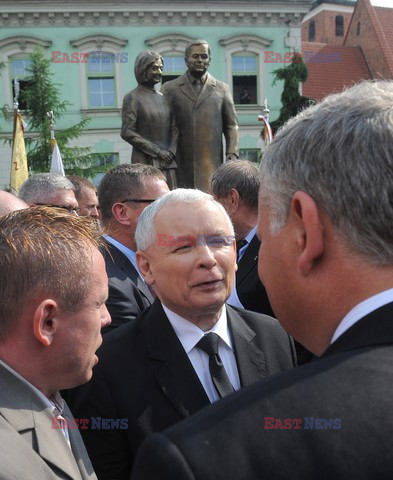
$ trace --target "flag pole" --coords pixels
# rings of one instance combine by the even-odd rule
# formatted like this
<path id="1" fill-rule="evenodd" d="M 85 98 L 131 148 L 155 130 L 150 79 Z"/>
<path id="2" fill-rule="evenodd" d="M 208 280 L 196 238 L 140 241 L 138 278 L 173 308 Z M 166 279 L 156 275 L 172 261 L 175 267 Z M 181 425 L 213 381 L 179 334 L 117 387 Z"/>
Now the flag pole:
<path id="1" fill-rule="evenodd" d="M 258 121 L 262 121 L 264 125 L 261 134 L 262 137 L 266 146 L 271 143 L 273 137 L 272 132 L 272 130 L 269 122 L 269 118 L 270 110 L 268 106 L 267 99 L 266 97 L 264 103 L 264 108 L 262 109 L 261 114 L 258 115 Z"/>
<path id="2" fill-rule="evenodd" d="M 50 131 L 52 151 L 51 163 L 50 172 L 59 174 L 65 177 L 65 173 L 63 163 L 58 145 L 55 137 L 54 126 L 54 116 L 53 111 L 47 112 L 48 117 L 50 122 Z"/>
<path id="3" fill-rule="evenodd" d="M 28 178 L 27 159 L 24 138 L 24 123 L 22 117 L 19 112 L 19 103 L 20 85 L 18 79 L 14 78 L 14 100 L 13 105 L 14 109 L 13 122 L 13 137 L 11 155 L 10 189 L 12 193 L 17 194 L 22 183 Z"/>

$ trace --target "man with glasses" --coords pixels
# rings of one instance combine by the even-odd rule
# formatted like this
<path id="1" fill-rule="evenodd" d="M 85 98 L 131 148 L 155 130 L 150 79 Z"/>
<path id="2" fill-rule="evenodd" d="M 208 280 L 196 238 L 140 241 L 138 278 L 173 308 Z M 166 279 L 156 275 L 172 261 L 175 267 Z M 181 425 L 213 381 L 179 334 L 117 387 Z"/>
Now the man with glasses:
<path id="1" fill-rule="evenodd" d="M 21 186 L 18 196 L 30 206 L 35 205 L 42 205 L 55 207 L 64 209 L 71 213 L 77 215 L 79 208 L 75 195 L 75 188 L 71 181 L 61 175 L 53 173 L 41 173 L 30 176 Z"/>
<path id="2" fill-rule="evenodd" d="M 104 254 L 109 282 L 109 296 L 106 304 L 112 318 L 110 329 L 115 328 L 133 319 L 152 303 L 154 296 L 145 283 L 137 268 L 135 257 L 136 247 L 134 236 L 138 218 L 143 210 L 156 199 L 169 191 L 164 174 L 159 169 L 149 165 L 144 165 L 136 163 L 116 166 L 105 174 L 98 188 L 98 197 L 101 210 L 101 221 L 106 233 L 105 237 L 108 243 L 109 249 Z"/>

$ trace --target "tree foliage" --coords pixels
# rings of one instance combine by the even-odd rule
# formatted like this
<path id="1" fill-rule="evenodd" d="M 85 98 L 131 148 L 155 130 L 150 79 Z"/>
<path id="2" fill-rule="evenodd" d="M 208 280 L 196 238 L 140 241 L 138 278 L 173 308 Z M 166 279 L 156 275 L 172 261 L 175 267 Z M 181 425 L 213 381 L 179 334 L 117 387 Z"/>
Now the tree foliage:
<path id="1" fill-rule="evenodd" d="M 51 141 L 51 132 L 50 120 L 47 113 L 52 111 L 55 121 L 64 116 L 68 109 L 72 104 L 61 99 L 59 86 L 53 82 L 50 59 L 45 58 L 41 49 L 37 49 L 30 57 L 32 62 L 29 68 L 30 75 L 28 87 L 21 92 L 21 99 L 26 103 L 25 119 L 28 123 L 28 132 L 32 134 L 26 139 L 27 155 L 29 168 L 35 173 L 40 172 L 49 172 L 52 152 Z M 64 129 L 55 131 L 56 138 L 62 157 L 66 173 L 82 175 L 88 177 L 92 177 L 97 173 L 104 171 L 105 167 L 97 167 L 93 165 L 97 159 L 97 155 L 91 153 L 91 149 L 87 147 L 71 147 L 67 145 L 70 141 L 79 137 L 90 122 L 90 118 L 83 118 L 79 123 Z"/>
<path id="2" fill-rule="evenodd" d="M 273 84 L 274 86 L 278 80 L 284 81 L 283 91 L 281 97 L 281 101 L 282 105 L 278 119 L 271 123 L 271 126 L 274 132 L 288 121 L 292 117 L 296 115 L 305 107 L 315 103 L 312 99 L 300 95 L 299 90 L 300 83 L 304 82 L 307 78 L 308 74 L 307 68 L 300 55 L 294 55 L 291 64 L 288 66 L 277 69 L 272 73 L 275 77 Z"/>

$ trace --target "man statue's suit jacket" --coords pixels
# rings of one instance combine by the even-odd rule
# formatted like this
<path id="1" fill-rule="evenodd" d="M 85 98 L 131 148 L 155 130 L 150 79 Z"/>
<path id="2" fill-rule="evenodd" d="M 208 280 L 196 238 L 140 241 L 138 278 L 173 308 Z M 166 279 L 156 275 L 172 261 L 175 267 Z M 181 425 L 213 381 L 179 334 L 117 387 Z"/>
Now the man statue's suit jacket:
<path id="1" fill-rule="evenodd" d="M 143 439 L 150 433 L 163 430 L 210 404 L 208 397 L 180 341 L 176 335 L 158 299 L 152 306 L 134 321 L 107 335 L 99 352 L 100 363 L 95 367 L 92 380 L 87 384 L 72 391 L 68 398 L 74 415 L 83 418 L 98 417 L 115 419 L 126 419 L 127 429 L 89 429 L 81 432 L 98 478 L 120 480 L 128 478 L 134 456 Z M 246 311 L 240 311 L 227 307 L 227 318 L 233 341 L 240 379 L 242 387 L 278 372 L 290 369 L 296 364 L 293 342 L 275 319 Z"/>
<path id="2" fill-rule="evenodd" d="M 75 480 L 96 479 L 94 472 L 78 429 L 69 429 L 71 450 L 61 430 L 53 428 L 53 415 L 34 391 L 0 364 L 0 480 L 50 480 L 54 479 Z M 72 415 L 66 405 L 62 416 L 71 422 Z"/>
<path id="3" fill-rule="evenodd" d="M 109 294 L 106 305 L 111 316 L 112 320 L 111 324 L 103 330 L 104 334 L 134 319 L 152 303 L 154 299 L 147 286 L 134 267 L 129 259 L 117 248 L 108 242 L 108 250 L 103 251 L 108 278 Z"/>
<path id="4" fill-rule="evenodd" d="M 330 346 L 321 358 L 291 371 L 257 383 L 238 392 L 208 409 L 204 409 L 188 420 L 161 434 L 153 434 L 141 448 L 136 460 L 132 480 L 154 479 L 159 480 L 218 480 L 305 479 L 348 480 L 392 479 L 393 459 L 391 452 L 393 424 L 392 404 L 393 392 L 393 302 L 369 314 L 349 329 Z"/>
<path id="5" fill-rule="evenodd" d="M 226 153 L 238 154 L 238 128 L 236 111 L 231 93 L 228 85 L 216 79 L 208 73 L 205 83 L 199 95 L 195 91 L 187 73 L 163 84 L 161 91 L 169 100 L 175 112 L 177 126 L 179 130 L 179 141 L 176 156 L 178 166 L 177 173 L 179 186 L 189 188 L 198 188 L 204 191 L 208 190 L 210 178 L 215 169 L 223 162 L 223 134 L 226 142 Z"/>

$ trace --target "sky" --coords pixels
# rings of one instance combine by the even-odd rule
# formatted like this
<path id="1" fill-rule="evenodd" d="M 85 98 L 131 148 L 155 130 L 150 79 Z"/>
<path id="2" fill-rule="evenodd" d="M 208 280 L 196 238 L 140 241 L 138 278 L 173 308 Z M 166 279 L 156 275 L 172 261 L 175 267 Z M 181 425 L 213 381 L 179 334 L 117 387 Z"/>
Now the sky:
<path id="1" fill-rule="evenodd" d="M 393 0 L 370 0 L 370 1 L 373 6 L 377 6 L 388 7 L 393 8 Z"/>

